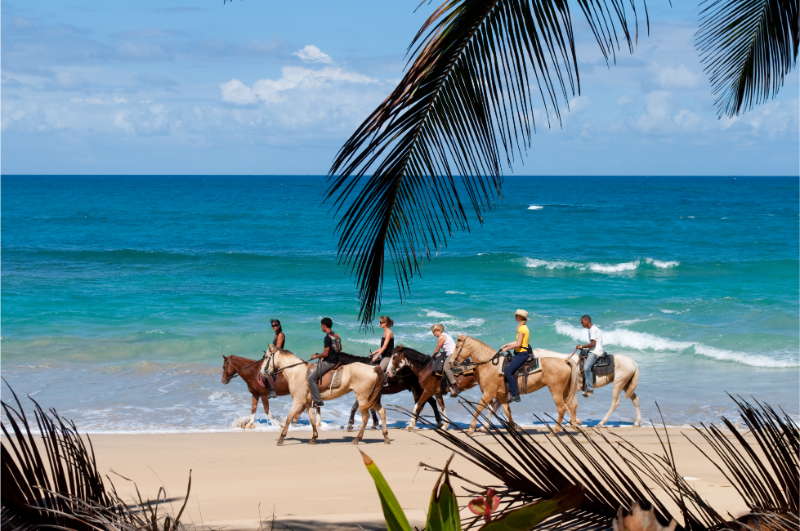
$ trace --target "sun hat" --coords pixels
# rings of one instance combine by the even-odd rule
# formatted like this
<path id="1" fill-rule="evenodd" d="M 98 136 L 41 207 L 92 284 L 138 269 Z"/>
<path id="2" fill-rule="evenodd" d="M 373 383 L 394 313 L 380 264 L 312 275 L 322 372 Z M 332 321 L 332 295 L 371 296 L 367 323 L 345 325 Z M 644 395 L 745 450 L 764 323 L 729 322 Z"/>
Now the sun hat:
<path id="1" fill-rule="evenodd" d="M 528 318 L 528 313 L 526 310 L 518 309 L 517 309 L 515 313 L 515 315 L 517 315 L 521 316 L 526 319 Z"/>

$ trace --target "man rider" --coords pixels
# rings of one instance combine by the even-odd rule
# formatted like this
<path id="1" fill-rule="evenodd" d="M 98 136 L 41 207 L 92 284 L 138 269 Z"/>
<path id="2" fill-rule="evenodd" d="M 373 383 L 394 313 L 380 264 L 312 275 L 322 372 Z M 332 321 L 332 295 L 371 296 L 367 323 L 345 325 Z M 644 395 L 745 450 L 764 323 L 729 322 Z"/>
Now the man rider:
<path id="1" fill-rule="evenodd" d="M 340 337 L 336 333 L 332 331 L 332 320 L 326 317 L 321 320 L 321 329 L 325 334 L 323 352 L 312 356 L 310 360 L 319 359 L 317 366 L 307 377 L 309 388 L 312 398 L 312 403 L 313 407 L 322 407 L 323 405 L 317 381 L 322 378 L 321 377 L 332 369 L 338 363 L 338 354 L 341 350 L 341 342 Z"/>
<path id="2" fill-rule="evenodd" d="M 598 358 L 603 356 L 604 352 L 602 333 L 598 327 L 592 324 L 590 315 L 584 315 L 581 319 L 581 323 L 582 327 L 588 329 L 589 343 L 584 345 L 578 344 L 577 349 L 581 350 L 585 349 L 589 350 L 584 366 L 585 384 L 583 394 L 584 397 L 593 396 L 593 374 L 592 369 Z"/>

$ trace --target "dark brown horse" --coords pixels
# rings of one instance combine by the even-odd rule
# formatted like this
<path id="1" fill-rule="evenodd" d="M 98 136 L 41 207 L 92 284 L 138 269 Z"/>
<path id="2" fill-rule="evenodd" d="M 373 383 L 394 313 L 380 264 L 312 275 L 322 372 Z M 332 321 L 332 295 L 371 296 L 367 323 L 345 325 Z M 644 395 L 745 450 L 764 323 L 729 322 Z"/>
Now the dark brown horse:
<path id="1" fill-rule="evenodd" d="M 251 416 L 249 422 L 243 427 L 248 428 L 254 427 L 254 421 L 259 399 L 261 399 L 265 413 L 269 419 L 278 422 L 271 414 L 269 410 L 268 390 L 259 380 L 258 373 L 263 360 L 254 360 L 232 355 L 227 357 L 223 355 L 222 384 L 228 384 L 237 374 L 245 382 L 252 396 Z M 287 380 L 280 373 L 275 381 L 275 390 L 279 397 L 289 395 Z M 293 423 L 297 423 L 305 408 L 302 408 L 293 419 Z M 319 420 L 319 409 L 317 417 Z"/>
<path id="2" fill-rule="evenodd" d="M 413 395 L 415 403 L 419 401 L 423 391 L 418 379 L 412 370 L 408 367 L 404 367 L 395 373 L 393 377 L 389 377 L 387 386 L 383 387 L 382 395 L 396 394 L 405 391 L 411 391 Z M 438 428 L 444 424 L 436 403 L 432 396 L 427 399 L 427 403 L 433 410 Z M 352 431 L 354 422 L 354 418 L 358 408 L 358 401 L 353 406 L 347 428 L 347 431 Z M 379 426 L 379 421 L 375 411 L 371 410 L 373 422 L 372 429 L 377 430 Z"/>
<path id="3" fill-rule="evenodd" d="M 435 396 L 442 413 L 446 417 L 446 411 L 441 390 L 442 376 L 433 374 L 432 357 L 399 344 L 394 350 L 391 362 L 388 371 L 390 375 L 399 374 L 402 369 L 409 368 L 417 378 L 422 391 L 420 395 L 415 397 L 416 401 L 413 411 L 413 416 L 408 427 L 409 431 L 414 429 L 419 414 L 424 404 Z M 460 392 L 474 387 L 477 383 L 472 376 L 459 376 L 455 377 Z M 444 429 L 448 427 L 446 419 Z"/>

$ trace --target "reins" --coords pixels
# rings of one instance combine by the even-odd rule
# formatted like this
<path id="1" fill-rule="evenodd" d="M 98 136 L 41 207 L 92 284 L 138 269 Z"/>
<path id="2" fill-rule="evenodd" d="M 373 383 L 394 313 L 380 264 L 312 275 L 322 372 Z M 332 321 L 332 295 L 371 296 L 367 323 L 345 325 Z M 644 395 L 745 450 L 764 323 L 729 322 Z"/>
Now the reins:
<path id="1" fill-rule="evenodd" d="M 236 369 L 231 377 L 229 378 L 232 379 L 235 377 L 240 376 L 239 372 L 247 369 L 256 364 L 261 363 L 266 359 L 266 350 L 265 353 L 262 359 L 256 361 L 240 369 Z"/>

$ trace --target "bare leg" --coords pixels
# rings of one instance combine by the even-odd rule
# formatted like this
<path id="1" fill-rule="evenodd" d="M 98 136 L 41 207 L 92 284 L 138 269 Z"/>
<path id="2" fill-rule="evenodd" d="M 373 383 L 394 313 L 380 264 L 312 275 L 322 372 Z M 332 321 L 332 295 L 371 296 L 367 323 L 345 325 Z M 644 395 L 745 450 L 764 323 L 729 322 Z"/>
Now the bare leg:
<path id="1" fill-rule="evenodd" d="M 248 423 L 245 426 L 246 430 L 254 427 L 254 423 L 255 415 L 257 408 L 259 398 L 256 395 L 252 396 L 251 416 Z"/>

